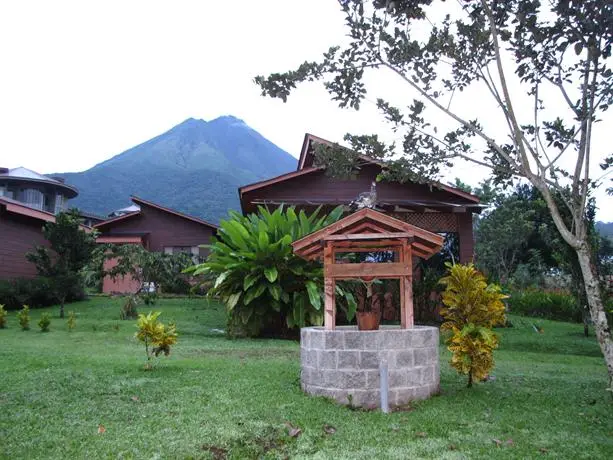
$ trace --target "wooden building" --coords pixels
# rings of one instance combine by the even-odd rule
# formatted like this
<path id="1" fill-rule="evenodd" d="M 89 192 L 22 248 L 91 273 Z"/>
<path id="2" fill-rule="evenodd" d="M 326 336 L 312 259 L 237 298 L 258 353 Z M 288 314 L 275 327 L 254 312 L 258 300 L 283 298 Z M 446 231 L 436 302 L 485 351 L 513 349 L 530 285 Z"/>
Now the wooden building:
<path id="1" fill-rule="evenodd" d="M 43 235 L 42 228 L 46 222 L 55 222 L 55 216 L 48 212 L 32 208 L 16 200 L 0 196 L 0 279 L 33 278 L 37 276 L 36 266 L 26 259 L 26 254 L 33 251 L 35 246 L 49 246 Z"/>
<path id="2" fill-rule="evenodd" d="M 96 242 L 102 243 L 125 244 L 139 244 L 149 251 L 162 252 L 168 254 L 185 253 L 192 254 L 194 258 L 205 257 L 209 251 L 199 246 L 209 243 L 211 238 L 217 232 L 217 226 L 203 220 L 145 200 L 137 197 L 131 197 L 136 209 L 93 226 L 100 234 Z M 122 279 L 112 280 L 108 278 L 103 281 L 103 293 L 118 293 L 135 292 L 140 286 L 130 279 Z M 115 262 L 107 261 L 107 269 Z"/>
<path id="3" fill-rule="evenodd" d="M 243 213 L 254 212 L 259 205 L 275 207 L 281 204 L 291 205 L 308 210 L 321 206 L 329 210 L 339 205 L 348 206 L 360 193 L 367 192 L 384 166 L 378 162 L 364 157 L 364 164 L 355 178 L 344 180 L 328 176 L 323 168 L 314 165 L 314 143 L 332 144 L 328 141 L 308 134 L 305 137 L 296 171 L 244 186 L 239 189 L 240 200 Z M 479 202 L 479 198 L 456 188 L 442 184 L 429 184 L 384 182 L 376 183 L 377 204 L 376 209 L 412 225 L 434 233 L 456 233 L 459 237 L 459 257 L 461 262 L 470 262 L 473 257 L 474 245 L 472 225 L 472 214 L 481 212 L 482 206 Z"/>

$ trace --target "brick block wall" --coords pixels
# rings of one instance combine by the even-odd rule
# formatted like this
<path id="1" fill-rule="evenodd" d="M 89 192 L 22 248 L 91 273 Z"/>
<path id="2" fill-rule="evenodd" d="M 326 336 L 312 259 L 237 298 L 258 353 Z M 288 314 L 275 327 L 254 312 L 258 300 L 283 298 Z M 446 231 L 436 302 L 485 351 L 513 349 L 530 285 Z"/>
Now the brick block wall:
<path id="1" fill-rule="evenodd" d="M 438 327 L 417 326 L 411 329 L 400 329 L 399 327 L 385 326 L 376 331 L 358 331 L 354 326 L 346 326 L 331 330 L 326 330 L 320 327 L 302 328 L 301 333 L 301 387 L 307 394 L 330 397 L 343 404 L 366 407 L 380 407 L 380 376 L 379 367 L 382 360 L 387 360 L 388 368 L 389 405 L 396 406 L 403 405 L 414 399 L 425 399 L 439 392 L 440 375 L 438 350 L 439 340 Z"/>

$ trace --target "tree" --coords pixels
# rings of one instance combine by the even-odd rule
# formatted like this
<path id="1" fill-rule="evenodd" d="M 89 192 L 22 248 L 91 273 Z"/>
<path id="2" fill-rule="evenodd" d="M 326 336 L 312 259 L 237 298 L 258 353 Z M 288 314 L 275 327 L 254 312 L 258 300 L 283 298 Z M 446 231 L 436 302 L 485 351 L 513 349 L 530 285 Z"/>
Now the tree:
<path id="1" fill-rule="evenodd" d="M 600 117 L 613 101 L 613 74 L 608 64 L 611 54 L 613 31 L 613 4 L 599 0 L 554 0 L 542 4 L 540 0 L 468 0 L 461 2 L 426 0 L 339 0 L 348 29 L 348 43 L 330 48 L 319 62 L 304 62 L 295 71 L 255 77 L 264 94 L 285 100 L 298 83 L 323 79 L 326 88 L 340 106 L 358 109 L 366 96 L 366 76 L 372 71 L 387 71 L 397 76 L 416 97 L 407 109 L 379 98 L 376 105 L 394 129 L 403 133 L 402 148 L 382 141 L 377 135 L 345 135 L 351 149 L 319 147 L 316 152 L 317 161 L 345 171 L 358 166 L 361 154 L 389 161 L 383 177 L 401 180 L 431 181 L 440 175 L 442 169 L 462 160 L 489 169 L 496 184 L 509 184 L 516 178 L 525 178 L 538 189 L 562 238 L 576 253 L 595 330 L 607 366 L 611 387 L 613 383 L 613 341 L 605 313 L 585 217 L 589 195 L 604 177 L 592 177 L 590 167 L 594 160 L 592 140 Z M 492 102 L 498 112 L 489 114 L 486 120 L 471 119 L 469 104 L 453 104 L 454 96 L 472 87 L 480 87 L 479 96 Z M 450 123 L 445 131 L 431 122 L 428 109 L 446 118 Z M 613 165 L 613 155 L 609 155 L 601 165 L 606 174 Z M 496 115 L 502 122 L 495 125 L 489 123 Z M 563 210 L 569 214 L 570 221 L 563 220 Z"/>
<path id="2" fill-rule="evenodd" d="M 109 244 L 98 247 L 94 268 L 101 267 L 103 259 L 115 259 L 117 263 L 108 270 L 102 273 L 102 277 L 109 275 L 112 278 L 130 276 L 134 279 L 143 287 L 144 283 L 153 283 L 156 287 L 169 292 L 184 291 L 189 284 L 186 280 L 187 276 L 183 275 L 183 270 L 194 264 L 192 256 L 186 253 L 168 254 L 146 250 L 143 246 L 135 244 Z"/>
<path id="3" fill-rule="evenodd" d="M 80 217 L 77 209 L 57 214 L 55 221 L 46 223 L 43 229 L 44 238 L 49 242 L 51 250 L 43 246 L 37 246 L 34 251 L 26 255 L 27 259 L 36 265 L 38 274 L 49 279 L 54 296 L 60 304 L 60 317 L 64 319 L 64 305 L 68 294 L 82 283 L 81 271 L 88 263 L 96 246 L 96 233 L 84 231 L 80 225 Z"/>

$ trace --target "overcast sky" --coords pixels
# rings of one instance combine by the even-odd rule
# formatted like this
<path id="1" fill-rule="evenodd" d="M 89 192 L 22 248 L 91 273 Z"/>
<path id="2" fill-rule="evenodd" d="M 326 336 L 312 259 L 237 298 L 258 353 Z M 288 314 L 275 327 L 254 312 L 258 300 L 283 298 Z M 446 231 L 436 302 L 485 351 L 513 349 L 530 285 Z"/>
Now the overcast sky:
<path id="1" fill-rule="evenodd" d="M 81 171 L 164 132 L 189 117 L 210 120 L 226 113 L 237 116 L 270 140 L 293 155 L 298 155 L 304 133 L 308 132 L 333 141 L 340 141 L 346 132 L 360 133 L 389 132 L 372 104 L 367 102 L 359 112 L 337 109 L 319 83 L 304 85 L 291 96 L 287 103 L 262 97 L 252 80 L 255 75 L 287 70 L 306 60 L 317 59 L 329 46 L 342 41 L 345 33 L 342 16 L 335 0 L 134 1 L 22 1 L 0 2 L 0 166 L 10 167 L 23 166 L 42 173 Z M 378 74 L 372 77 L 374 91 L 368 95 L 370 102 L 381 96 L 410 103 L 413 97 L 400 82 L 387 75 Z M 472 167 L 459 167 L 448 173 L 448 179 L 458 176 L 467 183 L 476 185 L 483 175 Z M 613 221 L 613 208 L 603 192 L 598 192 L 599 220 Z M 470 102 L 478 115 L 493 108 L 476 104 L 474 94 Z M 594 154 L 598 159 L 610 152 L 602 150 Z M 596 145 L 605 145 L 605 140 L 596 138 Z"/>

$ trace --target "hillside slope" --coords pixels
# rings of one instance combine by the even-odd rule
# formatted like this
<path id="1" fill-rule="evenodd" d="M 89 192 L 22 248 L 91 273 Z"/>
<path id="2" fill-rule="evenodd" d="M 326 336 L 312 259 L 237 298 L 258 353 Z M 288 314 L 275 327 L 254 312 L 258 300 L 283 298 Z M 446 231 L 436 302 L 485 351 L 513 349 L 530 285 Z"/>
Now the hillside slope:
<path id="1" fill-rule="evenodd" d="M 296 159 L 275 145 L 237 118 L 230 116 L 224 116 L 208 122 L 191 118 L 174 127 L 165 133 L 128 150 L 83 172 L 54 174 L 65 178 L 66 182 L 77 187 L 80 193 L 70 204 L 83 210 L 106 216 L 110 211 L 129 205 L 129 195 L 136 195 L 151 201 L 215 222 L 227 215 L 228 209 L 240 209 L 237 191 L 239 186 L 288 172 L 296 168 Z"/>

